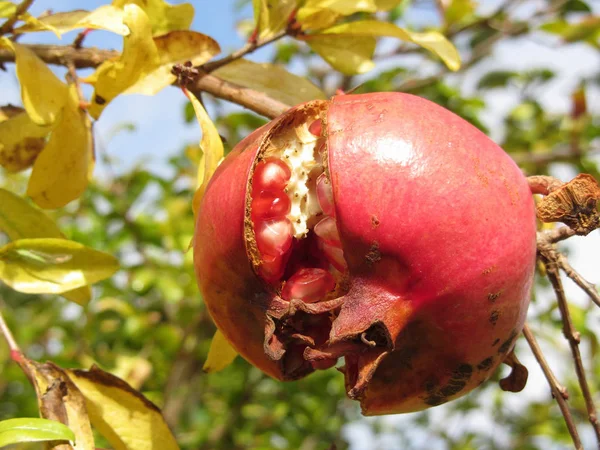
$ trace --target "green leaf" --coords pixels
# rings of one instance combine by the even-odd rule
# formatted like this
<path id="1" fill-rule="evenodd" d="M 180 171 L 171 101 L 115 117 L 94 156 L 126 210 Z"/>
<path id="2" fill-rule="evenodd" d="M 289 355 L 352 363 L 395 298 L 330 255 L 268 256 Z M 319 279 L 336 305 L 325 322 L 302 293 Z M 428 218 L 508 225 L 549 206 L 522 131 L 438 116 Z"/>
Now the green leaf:
<path id="1" fill-rule="evenodd" d="M 508 82 L 515 78 L 518 78 L 518 73 L 513 71 L 494 71 L 486 74 L 480 79 L 477 85 L 478 89 L 492 89 L 506 86 Z"/>
<path id="2" fill-rule="evenodd" d="M 0 422 L 0 448 L 8 445 L 26 442 L 38 442 L 55 440 L 74 441 L 76 436 L 71 429 L 65 425 L 59 422 L 51 420 L 39 418 L 20 418 L 16 419 L 11 419 Z"/>
<path id="3" fill-rule="evenodd" d="M 119 268 L 118 261 L 112 255 L 89 248 L 79 243 L 63 239 L 45 238 L 47 239 L 22 239 L 9 243 L 0 249 L 0 279 L 15 290 L 26 293 L 53 293 L 58 294 L 103 280 L 113 275 Z"/>
<path id="4" fill-rule="evenodd" d="M 312 100 L 321 99 L 327 98 L 322 91 L 305 78 L 294 75 L 289 72 L 283 67 L 278 65 L 266 63 L 255 63 L 245 59 L 241 59 L 226 65 L 216 70 L 214 74 L 228 81 L 263 92 L 275 99 L 289 105 L 294 105 Z"/>
<path id="5" fill-rule="evenodd" d="M 373 37 L 394 37 L 408 42 L 412 42 L 432 52 L 442 59 L 449 69 L 455 71 L 460 68 L 460 57 L 456 49 L 451 42 L 446 39 L 443 35 L 435 31 L 423 32 L 414 32 L 398 27 L 392 23 L 373 20 L 365 20 L 341 24 L 321 31 L 319 36 L 330 35 L 340 35 L 360 37 L 364 38 Z"/>

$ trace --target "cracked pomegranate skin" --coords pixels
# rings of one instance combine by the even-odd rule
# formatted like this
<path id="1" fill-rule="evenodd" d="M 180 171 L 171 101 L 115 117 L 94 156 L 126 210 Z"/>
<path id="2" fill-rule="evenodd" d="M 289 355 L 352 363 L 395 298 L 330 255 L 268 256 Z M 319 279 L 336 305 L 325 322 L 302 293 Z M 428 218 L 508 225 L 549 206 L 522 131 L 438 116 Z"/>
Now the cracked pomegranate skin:
<path id="1" fill-rule="evenodd" d="M 194 258 L 199 285 L 214 322 L 244 358 L 274 378 L 291 381 L 336 364 L 337 358 L 345 358 L 343 369 L 348 396 L 359 401 L 366 416 L 422 410 L 464 395 L 488 379 L 512 347 L 523 326 L 530 296 L 535 260 L 535 216 L 533 200 L 524 175 L 505 152 L 476 128 L 437 104 L 400 92 L 339 96 L 298 106 L 246 138 L 228 155 L 211 180 L 201 204 L 196 227 Z M 333 269 L 326 258 L 309 260 L 336 279 L 336 291 L 328 291 L 321 301 L 284 300 L 281 292 L 296 292 L 294 282 L 304 271 L 290 277 L 290 265 L 298 263 L 297 247 L 311 240 L 312 227 L 285 255 L 286 273 L 268 278 L 261 272 L 263 253 L 257 251 L 252 217 L 252 177 L 256 165 L 285 131 L 304 122 L 319 135 L 315 145 L 323 155 L 319 161 L 333 193 L 334 216 L 345 265 Z"/>

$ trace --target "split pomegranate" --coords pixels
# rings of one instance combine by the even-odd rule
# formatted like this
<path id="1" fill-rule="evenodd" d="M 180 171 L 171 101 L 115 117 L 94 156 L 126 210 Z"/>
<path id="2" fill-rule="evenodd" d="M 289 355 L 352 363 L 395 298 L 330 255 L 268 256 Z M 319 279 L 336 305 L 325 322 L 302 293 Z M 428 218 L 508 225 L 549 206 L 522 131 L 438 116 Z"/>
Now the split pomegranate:
<path id="1" fill-rule="evenodd" d="M 220 165 L 205 193 L 198 216 L 194 252 L 198 281 L 208 308 L 217 325 L 242 356 L 274 378 L 290 381 L 336 365 L 341 357 L 348 397 L 359 400 L 365 415 L 417 411 L 462 396 L 489 378 L 511 349 L 524 324 L 535 263 L 535 212 L 527 181 L 509 157 L 479 130 L 450 112 L 426 100 L 406 94 L 382 93 L 340 96 L 297 106 L 243 140 Z"/>

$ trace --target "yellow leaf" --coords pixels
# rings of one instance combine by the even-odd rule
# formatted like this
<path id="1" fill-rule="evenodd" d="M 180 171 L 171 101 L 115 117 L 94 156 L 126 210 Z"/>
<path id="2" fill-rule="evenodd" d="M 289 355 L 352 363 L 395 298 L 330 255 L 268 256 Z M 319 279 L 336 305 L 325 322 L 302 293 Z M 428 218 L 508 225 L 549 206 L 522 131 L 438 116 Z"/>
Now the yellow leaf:
<path id="1" fill-rule="evenodd" d="M 177 5 L 172 5 L 162 0 L 113 0 L 113 6 L 122 8 L 128 4 L 135 4 L 144 10 L 150 20 L 152 28 L 152 35 L 155 36 L 177 30 L 189 30 L 195 13 L 194 8 L 191 3 L 184 3 Z"/>
<path id="2" fill-rule="evenodd" d="M 193 94 L 189 93 L 188 97 L 190 100 L 194 109 L 196 117 L 202 130 L 202 138 L 200 145 L 203 154 L 204 164 L 199 164 L 198 175 L 198 182 L 202 183 L 196 192 L 194 196 L 192 207 L 195 215 L 197 213 L 200 202 L 207 185 L 214 172 L 223 158 L 224 154 L 223 144 L 217 129 L 200 102 Z"/>
<path id="3" fill-rule="evenodd" d="M 47 238 L 65 238 L 54 221 L 41 211 L 36 208 L 24 199 L 0 187 L 0 231 L 4 232 L 11 240 L 24 239 Z M 70 300 L 83 306 L 91 301 L 91 290 L 90 286 L 84 286 L 73 290 L 62 293 L 61 295 Z"/>
<path id="4" fill-rule="evenodd" d="M 5 38 L 0 38 L 0 46 L 9 47 L 14 51 L 16 59 L 16 70 L 21 86 L 21 93 L 23 104 L 32 121 L 39 125 L 49 125 L 57 120 L 68 97 L 68 89 L 65 83 L 61 82 L 45 63 L 32 51 L 26 47 L 13 42 Z"/>
<path id="5" fill-rule="evenodd" d="M 61 118 L 54 129 L 45 148 L 38 156 L 33 167 L 26 194 L 31 197 L 38 206 L 48 209 L 61 207 L 73 200 L 77 199 L 86 189 L 89 175 L 94 167 L 92 134 L 90 121 L 84 111 L 79 107 L 79 100 L 75 86 L 71 86 L 69 99 L 63 110 Z"/>
<path id="6" fill-rule="evenodd" d="M 115 367 L 113 371 L 113 374 L 125 381 L 132 387 L 137 390 L 141 388 L 145 382 L 152 373 L 152 364 L 146 359 L 140 356 L 133 356 L 120 354 L 116 356 Z"/>
<path id="7" fill-rule="evenodd" d="M 24 26 L 32 29 L 32 31 L 52 31 L 60 40 L 61 34 L 55 27 L 40 20 L 29 13 L 25 12 L 19 16 L 19 20 L 25 22 Z"/>
<path id="8" fill-rule="evenodd" d="M 11 240 L 24 239 L 47 238 L 64 238 L 64 236 L 54 221 L 40 210 L 36 208 L 24 199 L 0 187 L 0 231 L 4 232 Z"/>
<path id="9" fill-rule="evenodd" d="M 257 32 L 257 37 L 266 38 L 275 34 L 283 30 L 287 27 L 288 21 L 292 13 L 300 2 L 297 0 L 253 0 L 254 16 L 255 24 Z"/>
<path id="10" fill-rule="evenodd" d="M 307 0 L 302 8 L 324 9 L 328 9 L 345 16 L 360 12 L 375 12 L 377 9 L 376 4 L 374 0 Z"/>
<path id="11" fill-rule="evenodd" d="M 309 46 L 334 68 L 344 74 L 349 75 L 364 73 L 372 69 L 374 65 L 372 58 L 376 45 L 376 39 L 372 37 L 363 37 L 347 35 L 339 35 L 341 36 L 318 34 L 304 37 Z"/>
<path id="12" fill-rule="evenodd" d="M 119 59 L 106 62 L 99 66 L 94 76 L 95 82 L 95 89 L 89 111 L 91 116 L 97 120 L 105 107 L 118 95 L 137 82 L 157 67 L 160 61 L 157 49 L 152 37 L 151 24 L 145 12 L 135 4 L 129 4 L 124 6 L 124 23 L 130 29 L 130 34 L 124 37 L 123 51 Z"/>
<path id="13" fill-rule="evenodd" d="M 67 447 L 76 450 L 95 450 L 95 445 L 92 430 L 86 407 L 85 398 L 63 369 L 50 362 L 42 364 L 29 360 L 22 356 L 17 361 L 32 383 L 36 391 L 41 416 L 48 419 L 55 420 L 69 426 L 75 435 L 75 441 Z M 66 448 L 61 446 L 53 448 Z"/>
<path id="14" fill-rule="evenodd" d="M 298 10 L 297 17 L 298 22 L 301 23 L 303 30 L 317 30 L 332 26 L 336 21 L 342 17 L 354 14 L 358 12 L 368 12 L 373 13 L 378 9 L 375 0 L 307 0 L 302 7 Z"/>
<path id="15" fill-rule="evenodd" d="M 282 66 L 266 63 L 255 63 L 245 59 L 241 59 L 230 63 L 214 71 L 214 74 L 225 80 L 256 90 L 263 92 L 275 99 L 289 105 L 294 105 L 313 100 L 326 98 L 325 94 L 318 88 L 304 77 L 300 77 L 292 74 L 286 70 Z"/>
<path id="16" fill-rule="evenodd" d="M 40 126 L 34 123 L 26 112 L 24 111 L 6 120 L 0 122 L 0 165 L 4 167 L 7 171 L 12 173 L 21 171 L 31 167 L 35 160 L 46 144 L 46 136 L 51 132 L 52 126 Z"/>
<path id="17" fill-rule="evenodd" d="M 335 26 L 321 31 L 321 35 L 329 34 L 357 36 L 364 37 L 394 37 L 408 42 L 412 42 L 432 52 L 442 59 L 448 68 L 454 71 L 460 69 L 460 57 L 456 49 L 451 42 L 446 39 L 443 35 L 435 31 L 425 32 L 412 32 L 398 27 L 392 23 L 373 20 L 366 20 L 347 23 Z"/>
<path id="18" fill-rule="evenodd" d="M 212 373 L 221 371 L 232 363 L 238 354 L 221 332 L 217 330 L 213 337 L 206 362 L 204 363 L 203 370 L 208 373 Z"/>
<path id="19" fill-rule="evenodd" d="M 374 0 L 376 7 L 377 11 L 388 11 L 390 10 L 402 2 L 402 0 Z"/>
<path id="20" fill-rule="evenodd" d="M 42 239 L 22 239 L 16 240 L 0 248 L 0 280 L 19 292 L 38 294 L 43 293 L 59 294 L 106 279 L 113 275 L 119 268 L 118 261 L 112 255 L 89 248 L 76 242 L 63 239 L 46 238 Z"/>
<path id="21" fill-rule="evenodd" d="M 141 394 L 122 380 L 93 366 L 89 371 L 76 370 L 68 371 L 70 378 L 83 394 L 86 400 L 87 409 L 92 425 L 107 439 L 114 450 L 175 450 L 179 448 L 159 409 Z"/>
<path id="22" fill-rule="evenodd" d="M 38 26 L 34 24 L 27 24 L 16 29 L 14 33 L 21 33 L 37 31 L 44 31 L 41 26 L 51 27 L 59 33 L 65 33 L 69 31 L 82 28 L 99 29 L 106 30 L 121 35 L 127 35 L 129 31 L 128 27 L 124 24 L 123 19 L 124 14 L 122 9 L 109 5 L 103 5 L 93 11 L 77 10 L 47 15 L 36 20 L 42 25 Z"/>
<path id="23" fill-rule="evenodd" d="M 130 94 L 134 93 L 148 95 L 154 95 L 165 87 L 169 86 L 176 80 L 176 76 L 170 72 L 174 64 L 190 61 L 196 66 L 204 63 L 220 52 L 220 48 L 217 42 L 208 36 L 200 33 L 189 31 L 173 31 L 169 33 L 153 39 L 156 46 L 160 60 L 159 65 L 123 93 Z"/>
<path id="24" fill-rule="evenodd" d="M 16 11 L 16 4 L 13 3 L 9 1 L 0 1 L 0 18 L 8 18 L 14 15 Z"/>

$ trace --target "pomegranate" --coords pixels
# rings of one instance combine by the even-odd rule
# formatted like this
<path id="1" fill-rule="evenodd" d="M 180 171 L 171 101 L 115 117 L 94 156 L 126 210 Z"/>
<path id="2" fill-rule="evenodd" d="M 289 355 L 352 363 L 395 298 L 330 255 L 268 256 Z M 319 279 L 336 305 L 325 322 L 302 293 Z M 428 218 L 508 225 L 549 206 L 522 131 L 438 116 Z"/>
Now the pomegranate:
<path id="1" fill-rule="evenodd" d="M 293 380 L 336 365 L 341 357 L 348 396 L 360 401 L 364 415 L 371 415 L 417 411 L 462 396 L 488 379 L 513 346 L 525 320 L 535 262 L 535 212 L 525 176 L 506 154 L 480 131 L 452 113 L 424 99 L 398 92 L 339 96 L 298 106 L 248 136 L 228 155 L 211 180 L 201 204 L 196 227 L 194 253 L 197 276 L 207 306 L 218 327 L 245 359 L 279 380 Z"/>

